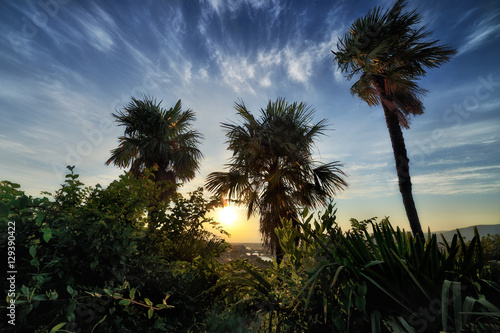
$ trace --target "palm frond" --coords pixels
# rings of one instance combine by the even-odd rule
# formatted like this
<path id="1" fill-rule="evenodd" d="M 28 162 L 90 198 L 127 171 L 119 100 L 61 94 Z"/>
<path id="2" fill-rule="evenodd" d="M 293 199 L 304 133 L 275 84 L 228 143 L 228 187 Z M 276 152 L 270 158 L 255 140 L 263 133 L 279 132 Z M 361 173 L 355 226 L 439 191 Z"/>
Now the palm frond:
<path id="1" fill-rule="evenodd" d="M 402 126 L 408 128 L 411 115 L 422 114 L 424 109 L 420 98 L 425 94 L 425 89 L 420 89 L 415 81 L 426 74 L 426 69 L 438 67 L 448 61 L 455 52 L 451 47 L 437 45 L 438 40 L 428 40 L 431 32 L 420 26 L 422 16 L 414 10 L 406 12 L 407 0 L 398 0 L 391 9 L 383 12 L 379 6 L 371 10 L 364 16 L 356 20 L 351 26 L 348 31 L 337 43 L 337 51 L 332 51 L 338 67 L 346 75 L 349 80 L 360 74 L 359 80 L 351 87 L 351 94 L 356 95 L 371 106 L 377 105 L 381 102 L 390 110 L 396 114 Z"/>
<path id="2" fill-rule="evenodd" d="M 184 181 L 192 180 L 199 169 L 199 164 L 203 155 L 197 147 L 203 137 L 198 131 L 192 129 L 192 123 L 195 119 L 195 113 L 190 109 L 183 111 L 181 100 L 168 110 L 162 107 L 160 102 L 144 94 L 141 99 L 134 98 L 121 110 L 112 114 L 120 126 L 125 126 L 124 134 L 120 139 L 120 146 L 112 151 L 111 157 L 107 160 L 106 164 L 113 163 L 120 167 L 127 167 L 132 164 L 131 171 L 138 176 L 143 169 L 155 165 L 163 169 L 161 172 L 175 175 L 173 180 L 178 179 Z"/>
<path id="3" fill-rule="evenodd" d="M 260 109 L 259 117 L 255 117 L 246 107 L 243 101 L 235 103 L 235 108 L 241 122 L 221 123 L 226 133 L 228 148 L 232 153 L 226 172 L 214 172 L 207 177 L 206 186 L 211 192 L 245 202 L 248 217 L 257 212 L 260 216 L 261 230 L 264 242 L 274 250 L 279 246 L 274 229 L 281 225 L 281 218 L 295 218 L 297 209 L 302 206 L 313 206 L 326 202 L 325 198 L 345 188 L 347 184 L 337 162 L 323 165 L 316 162 L 312 157 L 315 140 L 326 133 L 327 121 L 323 119 L 317 122 L 313 121 L 314 111 L 305 103 L 288 103 L 283 97 L 273 101 L 268 101 L 267 106 Z"/>

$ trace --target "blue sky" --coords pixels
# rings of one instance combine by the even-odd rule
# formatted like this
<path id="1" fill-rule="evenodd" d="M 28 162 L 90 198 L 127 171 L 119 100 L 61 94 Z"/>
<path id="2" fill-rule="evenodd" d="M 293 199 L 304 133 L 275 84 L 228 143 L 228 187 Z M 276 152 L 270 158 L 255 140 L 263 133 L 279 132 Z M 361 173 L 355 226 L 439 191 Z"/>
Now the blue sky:
<path id="1" fill-rule="evenodd" d="M 394 1 L 281 1 L 277 0 L 137 1 L 87 1 L 65 0 L 19 1 L 0 0 L 0 178 L 19 183 L 28 194 L 37 195 L 44 190 L 53 191 L 62 183 L 66 164 L 74 165 L 86 185 L 108 184 L 124 170 L 104 165 L 123 130 L 114 124 L 111 113 L 142 93 L 152 95 L 169 108 L 180 98 L 184 108 L 190 108 L 198 115 L 194 127 L 206 137 L 200 148 L 205 156 L 197 178 L 183 187 L 186 192 L 201 186 L 209 172 L 222 170 L 229 156 L 220 123 L 237 120 L 233 107 L 235 101 L 243 100 L 249 109 L 255 112 L 277 97 L 284 97 L 289 101 L 303 101 L 316 110 L 316 119 L 328 118 L 331 130 L 318 144 L 317 158 L 324 162 L 341 160 L 351 186 L 336 198 L 339 224 L 347 228 L 349 218 L 390 217 L 394 224 L 409 229 L 398 189 L 391 146 L 381 107 L 370 107 L 348 93 L 353 81 L 347 81 L 336 69 L 331 51 L 353 21 L 375 6 L 390 7 Z M 413 119 L 410 130 L 404 132 L 410 158 L 415 200 L 423 229 L 440 230 L 472 225 L 500 223 L 500 6 L 496 0 L 464 1 L 439 0 L 409 1 L 409 8 L 418 8 L 434 38 L 457 49 L 457 55 L 441 68 L 429 70 L 419 85 L 429 91 L 424 98 L 425 113 Z M 251 221 L 240 227 L 244 235 L 235 235 L 234 241 L 259 239 L 257 222 Z"/>

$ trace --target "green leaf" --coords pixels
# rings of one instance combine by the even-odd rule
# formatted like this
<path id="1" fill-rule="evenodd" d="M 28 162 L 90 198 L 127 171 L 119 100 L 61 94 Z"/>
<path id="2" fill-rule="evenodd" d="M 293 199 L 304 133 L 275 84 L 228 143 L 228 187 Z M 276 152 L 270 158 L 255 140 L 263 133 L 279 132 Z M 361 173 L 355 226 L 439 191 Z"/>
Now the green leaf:
<path id="1" fill-rule="evenodd" d="M 145 298 L 144 301 L 145 301 L 147 305 L 151 306 L 154 304 L 148 299 L 150 298 Z"/>
<path id="2" fill-rule="evenodd" d="M 67 288 L 66 288 L 68 292 L 71 296 L 73 296 L 75 292 L 73 288 L 69 285 L 67 285 Z"/>
<path id="3" fill-rule="evenodd" d="M 19 201 L 20 209 L 24 209 L 28 204 L 29 202 L 29 198 L 26 196 L 24 195 L 18 199 Z"/>
<path id="4" fill-rule="evenodd" d="M 50 332 L 58 332 L 60 328 L 61 329 L 66 323 L 67 322 L 63 322 L 59 324 L 58 324 L 52 328 Z"/>
<path id="5" fill-rule="evenodd" d="M 104 321 L 107 317 L 107 315 L 106 315 L 97 323 L 96 324 L 91 331 L 91 333 L 93 333 L 96 327 Z"/>
<path id="6" fill-rule="evenodd" d="M 38 268 L 40 264 L 38 259 L 36 258 L 35 258 L 30 261 L 30 265 L 34 266 L 34 267 Z"/>
<path id="7" fill-rule="evenodd" d="M 131 302 L 130 300 L 126 299 L 122 300 L 119 302 L 119 305 L 123 305 L 125 306 L 130 304 Z"/>
<path id="8" fill-rule="evenodd" d="M 67 314 L 67 318 L 69 322 L 70 322 L 74 321 L 76 317 L 75 313 L 74 313 L 77 307 L 77 303 L 75 302 L 70 302 L 66 310 Z"/>
<path id="9" fill-rule="evenodd" d="M 404 331 L 402 332 L 415 333 L 416 333 L 415 329 L 408 324 L 404 318 L 400 317 L 396 318 L 399 320 L 400 324 L 404 327 Z"/>
<path id="10" fill-rule="evenodd" d="M 54 300 L 58 298 L 58 293 L 54 291 L 49 291 L 51 292 L 46 292 L 47 296 L 49 300 Z"/>
<path id="11" fill-rule="evenodd" d="M 151 307 L 148 311 L 148 319 L 151 319 L 153 315 L 154 311 Z"/>
<path id="12" fill-rule="evenodd" d="M 500 309 L 490 302 L 488 301 L 484 298 L 480 296 L 480 297 L 477 301 L 477 303 L 481 304 L 483 306 L 491 312 L 498 313 L 496 314 L 500 313 Z"/>
<path id="13" fill-rule="evenodd" d="M 455 327 L 457 331 L 461 331 L 462 329 L 462 316 L 461 312 L 462 308 L 461 293 L 461 283 L 453 280 L 452 285 L 453 301 L 454 311 Z"/>
<path id="14" fill-rule="evenodd" d="M 35 258 L 36 254 L 36 248 L 33 244 L 29 249 L 29 254 L 33 257 L 31 258 Z"/>
<path id="15" fill-rule="evenodd" d="M 35 223 L 36 221 L 37 226 L 40 226 L 41 225 L 43 220 L 45 216 L 45 213 L 40 213 L 37 217 Z"/>
<path id="16" fill-rule="evenodd" d="M 8 217 L 9 213 L 9 209 L 7 205 L 5 203 L 1 202 L 0 203 L 0 217 L 4 217 L 4 218 Z"/>
<path id="17" fill-rule="evenodd" d="M 134 299 L 135 297 L 135 293 L 136 289 L 135 288 L 131 288 L 129 292 L 129 297 L 130 299 Z"/>
<path id="18" fill-rule="evenodd" d="M 359 311 L 364 311 L 365 309 L 366 303 L 366 299 L 367 298 L 356 295 L 355 295 L 354 299 L 354 303 L 357 309 L 361 310 Z"/>
<path id="19" fill-rule="evenodd" d="M 443 330 L 446 331 L 448 330 L 448 307 L 449 293 L 451 286 L 451 281 L 447 280 L 445 280 L 442 286 L 441 301 L 442 325 Z"/>
<path id="20" fill-rule="evenodd" d="M 52 237 L 52 230 L 48 227 L 44 229 L 43 230 L 43 239 L 44 239 L 46 243 L 48 243 Z"/>

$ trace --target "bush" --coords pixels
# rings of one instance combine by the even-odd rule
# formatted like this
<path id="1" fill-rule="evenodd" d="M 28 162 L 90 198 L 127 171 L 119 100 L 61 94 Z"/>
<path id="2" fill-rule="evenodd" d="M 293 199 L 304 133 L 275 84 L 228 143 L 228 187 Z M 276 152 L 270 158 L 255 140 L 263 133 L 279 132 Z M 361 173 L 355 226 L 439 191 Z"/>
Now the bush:
<path id="1" fill-rule="evenodd" d="M 15 327 L 2 321 L 1 331 L 33 331 L 108 332 L 113 331 L 128 332 L 147 331 L 183 332 L 202 319 L 212 306 L 213 297 L 203 297 L 202 292 L 216 284 L 220 268 L 215 259 L 228 246 L 225 242 L 204 229 L 204 224 L 216 222 L 204 216 L 212 204 L 203 199 L 202 189 L 192 193 L 188 199 L 177 196 L 172 201 L 162 202 L 158 200 L 162 190 L 154 184 L 148 173 L 139 180 L 126 173 L 106 188 L 99 186 L 85 188 L 71 167 L 61 188 L 53 194 L 45 192 L 43 198 L 32 198 L 19 190 L 19 185 L 5 181 L 0 184 L 0 247 L 4 253 L 15 248 L 16 261 L 10 270 L 15 270 L 15 293 L 9 292 L 10 282 L 4 279 L 2 283 L 9 303 L 14 298 L 16 306 Z M 146 228 L 151 221 L 150 210 L 153 204 L 163 213 L 154 223 L 162 225 L 157 229 Z M 9 232 L 15 235 L 15 242 L 8 243 Z M 2 305 L 2 316 L 7 316 L 7 307 Z M 15 226 L 14 234 L 9 226 Z"/>
<path id="2" fill-rule="evenodd" d="M 500 262 L 484 260 L 482 247 L 478 233 L 468 245 L 458 231 L 451 243 L 439 244 L 435 234 L 424 243 L 402 230 L 393 228 L 386 217 L 380 225 L 372 219 L 366 223 L 357 223 L 358 228 L 344 234 L 336 223 L 334 206 L 329 206 L 325 212 L 316 216 L 303 212 L 301 221 L 283 221 L 283 227 L 275 230 L 286 255 L 283 262 L 266 271 L 259 271 L 244 264 L 235 269 L 235 275 L 227 277 L 219 286 L 233 297 L 231 308 L 235 314 L 255 313 L 252 323 L 258 327 L 255 331 L 264 332 L 448 332 L 488 332 L 500 329 L 499 313 L 500 301 Z M 373 225 L 373 235 L 366 231 L 367 224 Z"/>
<path id="3" fill-rule="evenodd" d="M 399 228 L 393 229 L 387 217 L 377 224 L 376 218 L 363 221 L 351 220 L 354 229 L 343 233 L 336 223 L 335 210 L 332 205 L 316 216 L 305 210 L 298 221 L 283 221 L 283 227 L 275 230 L 286 256 L 279 266 L 275 261 L 271 268 L 259 268 L 242 259 L 222 265 L 216 259 L 228 246 L 224 241 L 206 230 L 204 225 L 219 226 L 207 214 L 218 202 L 204 200 L 202 188 L 184 197 L 177 194 L 167 201 L 159 200 L 164 187 L 155 185 L 147 171 L 141 180 L 125 174 L 105 188 L 84 186 L 71 168 L 61 188 L 53 194 L 47 193 L 41 198 L 26 196 L 16 184 L 5 181 L 0 184 L 0 247 L 10 258 L 4 271 L 15 271 L 15 288 L 11 287 L 12 278 L 2 282 L 8 304 L 15 299 L 15 327 L 3 320 L 0 331 L 57 332 L 308 332 L 488 332 L 500 330 L 500 262 L 491 257 L 496 238 L 480 238 L 477 232 L 469 243 L 457 232 L 451 243 L 430 234 L 425 244 Z M 10 309 L 3 305 L 0 314 L 9 319 Z M 373 234 L 367 233 L 368 226 L 372 226 Z"/>

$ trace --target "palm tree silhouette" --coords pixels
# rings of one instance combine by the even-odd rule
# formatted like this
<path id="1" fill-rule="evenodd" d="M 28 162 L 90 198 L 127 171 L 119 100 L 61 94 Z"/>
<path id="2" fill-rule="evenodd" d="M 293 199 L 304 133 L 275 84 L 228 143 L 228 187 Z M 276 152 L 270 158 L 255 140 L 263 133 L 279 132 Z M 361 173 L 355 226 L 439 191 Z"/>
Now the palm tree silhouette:
<path id="1" fill-rule="evenodd" d="M 176 188 L 177 181 L 188 181 L 194 178 L 196 173 L 199 169 L 199 165 L 202 154 L 198 147 L 202 135 L 191 127 L 195 117 L 194 112 L 190 109 L 183 111 L 180 100 L 170 109 L 161 108 L 161 103 L 151 97 L 143 95 L 142 99 L 135 98 L 120 111 L 113 115 L 120 126 L 125 126 L 124 135 L 119 138 L 119 146 L 111 151 L 111 156 L 106 162 L 107 166 L 112 163 L 117 166 L 123 168 L 130 167 L 130 172 L 137 177 L 141 176 L 146 168 L 153 168 L 154 182 L 169 181 L 173 186 L 163 192 L 162 199 L 166 199 Z"/>
<path id="2" fill-rule="evenodd" d="M 418 26 L 422 16 L 415 11 L 405 12 L 406 0 L 398 0 L 392 8 L 383 13 L 380 6 L 370 10 L 367 15 L 356 20 L 342 39 L 338 39 L 337 52 L 332 51 L 339 68 L 349 79 L 360 73 L 359 78 L 350 89 L 351 93 L 357 96 L 371 106 L 382 105 L 393 149 L 400 190 L 406 212 L 413 234 L 424 240 L 424 237 L 413 198 L 408 157 L 401 126 L 408 129 L 410 124 L 410 116 L 422 114 L 424 109 L 421 99 L 425 92 L 415 81 L 426 74 L 426 68 L 438 67 L 447 61 L 456 52 L 452 48 L 436 45 L 439 40 L 427 41 L 427 37 L 432 33 Z"/>
<path id="3" fill-rule="evenodd" d="M 243 123 L 223 123 L 222 126 L 226 132 L 228 147 L 233 153 L 226 172 L 213 172 L 207 176 L 206 188 L 218 195 L 233 198 L 247 205 L 247 217 L 257 212 L 260 216 L 260 230 L 265 245 L 281 260 L 283 253 L 274 229 L 282 225 L 281 219 L 296 219 L 300 207 L 313 207 L 319 204 L 324 204 L 328 197 L 347 186 L 338 162 L 322 164 L 311 158 L 315 139 L 325 131 L 326 119 L 312 125 L 313 112 L 303 103 L 288 103 L 283 99 L 278 98 L 274 103 L 270 101 L 265 109 L 261 109 L 260 118 L 256 118 L 243 103 L 235 103 L 235 108 Z"/>

